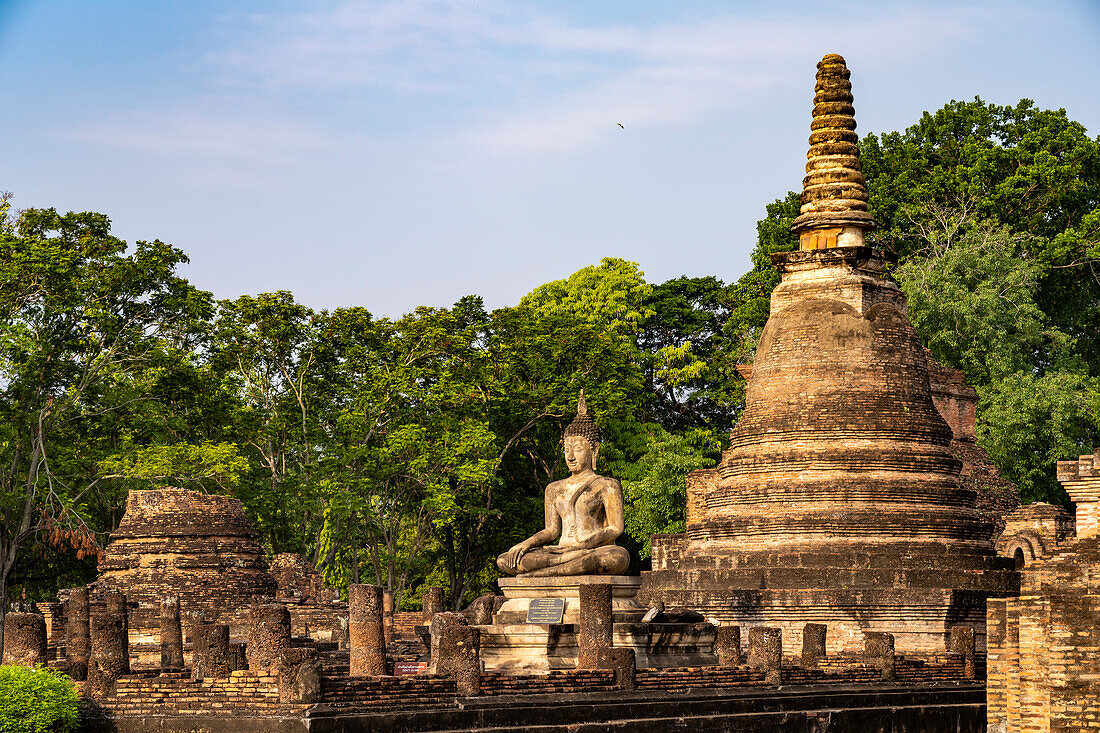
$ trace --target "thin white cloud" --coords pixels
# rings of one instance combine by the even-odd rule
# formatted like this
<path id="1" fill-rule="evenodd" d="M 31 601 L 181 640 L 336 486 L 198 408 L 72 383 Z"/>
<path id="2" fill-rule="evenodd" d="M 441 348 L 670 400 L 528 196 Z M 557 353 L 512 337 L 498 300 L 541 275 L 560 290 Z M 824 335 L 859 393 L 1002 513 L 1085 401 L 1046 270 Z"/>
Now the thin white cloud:
<path id="1" fill-rule="evenodd" d="M 270 88 L 346 89 L 466 97 L 466 105 L 455 117 L 471 126 L 455 138 L 496 153 L 511 155 L 575 149 L 616 133 L 620 122 L 634 129 L 691 122 L 709 113 L 746 108 L 765 89 L 806 83 L 807 66 L 826 52 L 859 47 L 863 64 L 893 64 L 932 54 L 945 43 L 964 41 L 994 19 L 994 6 L 947 6 L 934 9 L 892 5 L 854 18 L 823 12 L 820 17 L 798 14 L 782 20 L 725 15 L 701 21 L 642 27 L 626 26 L 582 27 L 528 6 L 486 0 L 477 5 L 457 0 L 351 0 L 323 10 L 283 15 L 254 16 L 247 34 L 238 38 L 233 48 L 208 57 L 228 83 Z"/>
<path id="2" fill-rule="evenodd" d="M 90 123 L 56 132 L 58 138 L 161 159 L 175 170 L 187 171 L 187 175 L 213 185 L 247 188 L 271 188 L 279 178 L 287 176 L 307 165 L 313 157 L 331 149 L 331 144 L 323 138 L 297 125 L 265 117 L 245 118 L 214 112 L 185 111 L 177 113 L 141 112 L 108 121 Z"/>
<path id="3" fill-rule="evenodd" d="M 185 113 L 135 113 L 123 119 L 88 124 L 65 131 L 62 136 L 68 139 L 153 155 L 184 155 L 221 158 L 277 166 L 291 165 L 305 153 L 328 149 L 328 143 L 321 137 L 302 128 L 263 118 L 232 118 L 217 113 L 203 114 Z"/>
<path id="4" fill-rule="evenodd" d="M 632 130 L 693 123 L 704 116 L 722 112 L 751 110 L 763 93 L 781 88 L 805 94 L 813 63 L 824 53 L 859 47 L 861 63 L 890 66 L 921 57 L 950 42 L 963 39 L 978 23 L 978 15 L 966 9 L 936 17 L 916 13 L 859 21 L 765 23 L 727 19 L 691 26 L 669 26 L 642 35 L 626 34 L 617 39 L 604 36 L 604 48 L 625 48 L 629 37 L 638 61 L 631 67 L 613 71 L 584 89 L 560 94 L 526 106 L 487 113 L 479 125 L 465 134 L 467 139 L 499 154 L 532 154 L 570 150 L 622 133 L 617 122 Z M 586 33 L 571 41 L 566 33 L 553 33 L 554 42 L 565 45 L 595 44 Z"/>

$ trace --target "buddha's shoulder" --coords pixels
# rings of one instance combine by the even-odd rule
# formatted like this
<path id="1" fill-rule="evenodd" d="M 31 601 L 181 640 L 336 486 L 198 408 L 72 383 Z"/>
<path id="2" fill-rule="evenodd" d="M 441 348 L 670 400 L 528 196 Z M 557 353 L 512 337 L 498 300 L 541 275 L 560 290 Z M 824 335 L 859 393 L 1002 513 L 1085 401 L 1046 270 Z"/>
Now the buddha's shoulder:
<path id="1" fill-rule="evenodd" d="M 618 479 L 613 478 L 600 475 L 596 475 L 593 479 L 588 482 L 585 487 L 585 491 L 612 489 L 621 490 L 621 485 Z M 547 485 L 546 492 L 556 492 L 567 488 L 569 479 L 561 479 Z"/>
<path id="2" fill-rule="evenodd" d="M 604 489 L 612 489 L 621 490 L 621 485 L 619 480 L 614 478 L 598 475 L 589 485 L 590 487 L 603 490 Z"/>

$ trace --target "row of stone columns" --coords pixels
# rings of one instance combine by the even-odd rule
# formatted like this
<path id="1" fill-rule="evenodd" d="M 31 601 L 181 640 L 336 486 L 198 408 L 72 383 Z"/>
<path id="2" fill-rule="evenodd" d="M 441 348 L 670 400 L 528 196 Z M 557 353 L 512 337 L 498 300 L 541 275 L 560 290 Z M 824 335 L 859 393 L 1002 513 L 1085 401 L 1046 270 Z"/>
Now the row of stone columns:
<path id="1" fill-rule="evenodd" d="M 66 633 L 69 655 L 69 670 L 74 679 L 86 679 L 90 696 L 109 696 L 118 677 L 129 673 L 128 612 L 125 595 L 117 592 L 106 593 L 106 611 L 88 615 L 87 589 L 76 589 L 70 596 Z M 190 614 L 188 629 L 193 648 L 192 676 L 196 679 L 228 676 L 230 672 L 246 666 L 239 649 L 229 641 L 229 626 L 222 624 L 207 624 L 202 614 Z M 255 604 L 250 611 L 250 618 L 247 666 L 251 669 L 272 669 L 278 664 L 281 654 L 290 647 L 290 613 L 282 604 Z M 160 621 L 161 633 L 161 667 L 167 669 L 182 669 L 184 665 L 182 624 L 178 597 L 171 596 L 162 600 Z M 11 621 L 13 625 L 22 623 L 21 614 L 7 614 Z M 12 639 L 23 639 L 26 635 L 16 633 Z"/>
<path id="2" fill-rule="evenodd" d="M 749 629 L 747 662 L 750 667 L 764 672 L 767 684 L 780 684 L 782 664 L 782 630 L 774 627 L 753 627 Z M 864 632 L 863 665 L 879 670 L 882 681 L 896 680 L 896 664 L 894 638 L 892 634 L 880 632 Z M 826 657 L 826 640 L 827 628 L 825 624 L 809 623 L 804 626 L 801 662 L 802 668 L 817 668 Z M 974 628 L 967 626 L 956 626 L 951 628 L 948 650 L 963 657 L 964 675 L 965 679 L 975 679 L 976 672 Z M 738 666 L 746 662 L 741 647 L 740 626 L 718 627 L 715 650 L 721 666 Z"/>
<path id="3" fill-rule="evenodd" d="M 129 673 L 127 598 L 120 592 L 106 593 L 106 612 L 89 613 L 88 589 L 76 589 L 70 594 L 66 630 L 70 673 L 78 680 L 87 673 L 89 695 L 109 695 L 118 676 Z M 477 695 L 480 691 L 480 633 L 460 614 L 443 612 L 442 588 L 432 588 L 424 595 L 424 620 L 430 624 L 432 672 L 454 676 L 461 695 Z M 634 687 L 635 661 L 633 650 L 613 646 L 612 590 L 610 584 L 583 584 L 580 589 L 579 667 L 583 669 L 613 669 L 619 687 Z M 392 636 L 392 600 L 380 586 L 351 585 L 346 635 L 352 676 L 384 675 L 387 635 Z M 285 604 L 257 603 L 250 608 L 247 665 L 250 670 L 282 668 L 299 689 L 310 688 L 317 662 L 290 654 L 291 618 Z M 207 624 L 201 615 L 191 619 L 190 634 L 193 641 L 192 675 L 197 679 L 225 676 L 246 664 L 229 642 L 229 628 L 223 624 Z M 33 664 L 46 661 L 46 633 L 44 616 L 33 613 L 8 613 L 5 618 L 4 662 Z M 782 631 L 776 627 L 752 627 L 748 635 L 748 665 L 763 672 L 768 684 L 779 684 L 782 672 Z M 183 637 L 178 597 L 167 597 L 161 606 L 161 663 L 165 669 L 183 668 Z M 878 670 L 883 681 L 896 678 L 894 637 L 884 632 L 865 632 L 864 664 Z M 825 659 L 827 626 L 813 623 L 804 626 L 801 662 L 804 668 L 815 668 Z M 715 651 L 722 666 L 743 665 L 740 626 L 718 627 Z M 950 630 L 949 651 L 962 655 L 966 679 L 975 678 L 974 629 L 959 625 Z"/>

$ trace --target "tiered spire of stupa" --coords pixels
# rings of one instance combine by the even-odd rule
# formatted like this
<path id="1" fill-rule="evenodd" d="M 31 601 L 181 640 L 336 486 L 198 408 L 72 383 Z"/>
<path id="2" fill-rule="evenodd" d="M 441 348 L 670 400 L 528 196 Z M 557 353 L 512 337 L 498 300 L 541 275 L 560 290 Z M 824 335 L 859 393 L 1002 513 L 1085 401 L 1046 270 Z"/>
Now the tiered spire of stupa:
<path id="1" fill-rule="evenodd" d="M 828 54 L 817 65 L 814 106 L 800 216 L 794 222 L 791 229 L 800 236 L 801 250 L 862 245 L 864 233 L 875 226 L 868 209 L 868 195 L 860 161 L 849 70 L 839 54 Z"/>

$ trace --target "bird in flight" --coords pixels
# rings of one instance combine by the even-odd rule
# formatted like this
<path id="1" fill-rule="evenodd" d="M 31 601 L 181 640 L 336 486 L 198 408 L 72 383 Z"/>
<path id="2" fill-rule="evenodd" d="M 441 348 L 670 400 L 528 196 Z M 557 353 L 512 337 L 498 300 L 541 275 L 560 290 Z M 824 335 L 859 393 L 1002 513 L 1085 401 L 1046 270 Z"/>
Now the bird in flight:
<path id="1" fill-rule="evenodd" d="M 625 128 L 623 124 L 621 123 L 617 123 L 619 127 L 625 130 Z"/>

